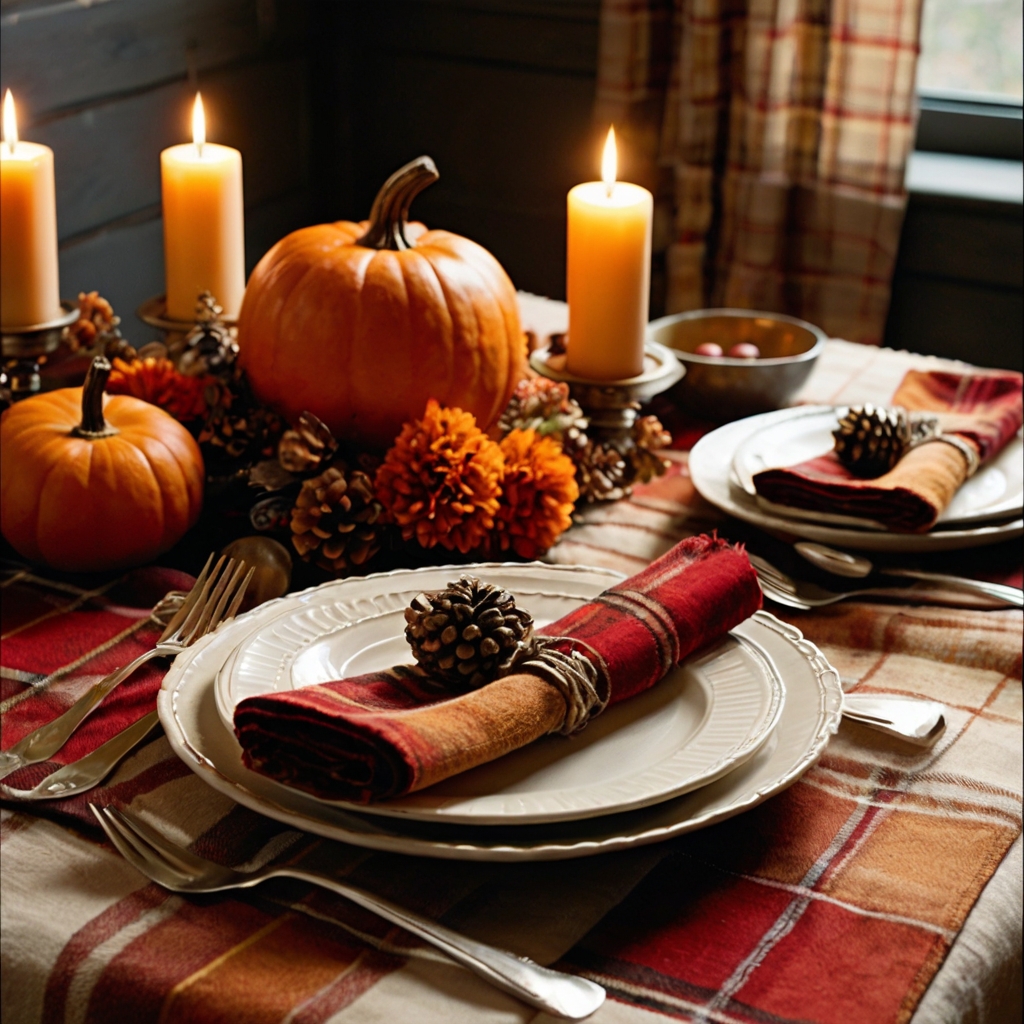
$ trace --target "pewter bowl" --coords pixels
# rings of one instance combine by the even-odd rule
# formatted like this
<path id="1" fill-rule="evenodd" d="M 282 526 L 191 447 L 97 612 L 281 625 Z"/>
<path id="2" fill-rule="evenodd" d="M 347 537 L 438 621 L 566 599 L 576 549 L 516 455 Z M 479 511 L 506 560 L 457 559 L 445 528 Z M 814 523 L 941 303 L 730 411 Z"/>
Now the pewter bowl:
<path id="1" fill-rule="evenodd" d="M 721 423 L 776 409 L 787 405 L 807 379 L 827 337 L 821 329 L 800 319 L 780 314 L 738 309 L 723 308 L 691 311 L 659 318 L 648 325 L 647 339 L 672 349 L 687 370 L 685 377 L 667 394 L 684 412 L 699 418 Z M 693 350 L 705 342 L 715 342 L 726 352 L 738 342 L 754 343 L 761 352 L 761 359 L 697 356 Z"/>

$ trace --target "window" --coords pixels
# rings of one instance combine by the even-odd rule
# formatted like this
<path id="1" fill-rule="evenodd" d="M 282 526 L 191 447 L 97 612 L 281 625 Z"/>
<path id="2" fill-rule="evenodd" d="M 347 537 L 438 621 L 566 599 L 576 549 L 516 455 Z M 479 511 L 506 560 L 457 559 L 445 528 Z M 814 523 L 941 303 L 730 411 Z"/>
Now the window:
<path id="1" fill-rule="evenodd" d="M 924 0 L 918 79 L 921 112 L 916 149 L 1015 160 L 1022 160 L 1022 98 L 1024 94 L 1024 38 L 1021 0 Z"/>

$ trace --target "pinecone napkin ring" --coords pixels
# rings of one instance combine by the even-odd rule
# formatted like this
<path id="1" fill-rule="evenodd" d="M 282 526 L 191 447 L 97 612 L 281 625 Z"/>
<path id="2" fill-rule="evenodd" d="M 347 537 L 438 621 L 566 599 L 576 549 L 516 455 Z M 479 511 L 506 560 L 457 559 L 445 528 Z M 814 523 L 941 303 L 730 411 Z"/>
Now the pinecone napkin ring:
<path id="1" fill-rule="evenodd" d="M 567 707 L 566 717 L 557 731 L 567 736 L 580 730 L 609 703 L 610 682 L 601 676 L 594 664 L 575 650 L 566 653 L 553 646 L 560 638 L 534 636 L 532 615 L 516 607 L 515 598 L 507 591 L 464 574 L 458 581 L 450 582 L 444 591 L 418 594 L 406 610 L 406 637 L 420 667 L 458 692 L 475 689 L 514 671 L 538 675 L 562 692 Z"/>
<path id="2" fill-rule="evenodd" d="M 973 476 L 979 465 L 979 456 L 973 446 L 957 435 L 942 433 L 937 416 L 925 414 L 910 415 L 903 407 L 881 408 L 868 403 L 862 406 L 850 407 L 840 419 L 837 428 L 833 432 L 835 453 L 842 463 L 857 476 L 870 479 L 891 471 L 907 452 L 925 443 L 940 442 L 951 445 L 963 454 L 967 464 L 967 478 Z"/>

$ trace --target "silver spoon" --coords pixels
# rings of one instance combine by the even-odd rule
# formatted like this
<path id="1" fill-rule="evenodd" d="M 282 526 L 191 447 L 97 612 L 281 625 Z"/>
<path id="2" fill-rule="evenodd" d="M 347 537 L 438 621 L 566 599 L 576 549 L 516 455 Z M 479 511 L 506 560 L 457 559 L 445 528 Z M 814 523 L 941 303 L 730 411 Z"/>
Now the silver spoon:
<path id="1" fill-rule="evenodd" d="M 951 588 L 983 595 L 1010 606 L 1019 608 L 1024 607 L 1024 593 L 1015 587 L 943 574 L 887 566 L 877 570 L 884 575 L 924 580 Z M 810 563 L 833 574 L 849 578 L 863 578 L 875 571 L 875 565 L 864 556 L 854 555 L 813 542 L 799 542 L 794 545 L 796 551 Z"/>

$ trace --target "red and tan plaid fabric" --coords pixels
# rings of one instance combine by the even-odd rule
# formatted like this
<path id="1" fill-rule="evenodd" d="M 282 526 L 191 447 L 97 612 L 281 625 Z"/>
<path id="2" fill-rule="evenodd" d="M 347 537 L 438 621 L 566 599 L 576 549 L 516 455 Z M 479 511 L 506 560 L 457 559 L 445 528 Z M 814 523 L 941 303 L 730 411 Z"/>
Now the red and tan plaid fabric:
<path id="1" fill-rule="evenodd" d="M 596 117 L 616 123 L 631 148 L 634 173 L 654 185 L 656 162 L 663 170 L 656 188 L 666 220 L 675 226 L 667 250 L 667 311 L 723 306 L 772 310 L 801 316 L 839 337 L 876 344 L 881 339 L 905 203 L 904 172 L 914 133 L 914 88 L 921 0 L 818 0 L 802 4 L 722 0 L 603 0 Z"/>
<path id="2" fill-rule="evenodd" d="M 527 663 L 522 670 L 485 687 L 454 695 L 417 669 L 402 667 L 289 691 L 247 698 L 235 709 L 235 728 L 247 767 L 318 796 L 367 803 L 416 791 L 520 748 L 561 727 L 566 718 L 565 702 Z M 654 686 L 670 668 L 750 617 L 762 604 L 757 577 L 743 551 L 721 539 L 701 535 L 682 541 L 646 568 L 541 630 L 562 655 L 579 657 L 593 665 L 599 699 L 609 706 Z"/>
<path id="3" fill-rule="evenodd" d="M 1021 831 L 1021 614 L 848 603 L 790 619 L 822 647 L 850 690 L 915 694 L 945 701 L 949 727 L 935 748 L 921 751 L 847 722 L 803 781 L 750 813 L 678 840 L 618 854 L 558 863 L 496 864 L 432 861 L 319 842 L 312 863 L 488 941 L 599 980 L 611 993 L 596 1024 L 648 1024 L 655 1021 L 871 1024 L 996 1019 L 992 1002 L 1019 962 L 1020 859 L 999 865 Z M 157 738 L 135 753 L 101 789 L 59 804 L 2 810 L 3 1020 L 15 1022 L 210 1024 L 217 1022 L 489 1024 L 548 1020 L 342 900 L 295 882 L 271 882 L 254 891 L 190 899 L 148 884 L 101 839 L 86 809 L 87 800 L 122 803 L 213 860 L 239 865 L 294 858 L 305 839 L 209 790 Z M 144 608 L 180 578 L 157 573 L 90 591 L 10 572 L 3 578 L 3 746 L 63 706 L 110 666 L 129 660 L 145 641 Z M 607 565 L 632 574 L 687 534 L 733 527 L 695 495 L 680 453 L 671 474 L 640 489 L 631 500 L 592 509 L 550 554 L 554 562 Z M 831 343 L 806 397 L 885 400 L 911 357 Z M 1020 566 L 1019 545 L 966 553 L 976 566 Z M 100 709 L 90 744 L 135 714 Z M 150 701 L 154 678 L 126 683 L 124 703 Z"/>
<path id="4" fill-rule="evenodd" d="M 931 528 L 967 478 L 967 457 L 950 445 L 933 443 L 913 449 L 890 471 L 875 478 L 856 478 L 832 450 L 798 465 L 765 470 L 753 475 L 758 494 L 778 505 L 831 513 L 839 512 L 877 522 L 895 531 L 923 532 Z M 1017 373 L 963 373 L 909 371 L 892 399 L 895 404 L 910 410 L 939 413 L 942 434 L 953 435 L 974 448 L 982 464 L 997 455 L 1018 432 L 1022 422 L 1022 376 Z"/>

